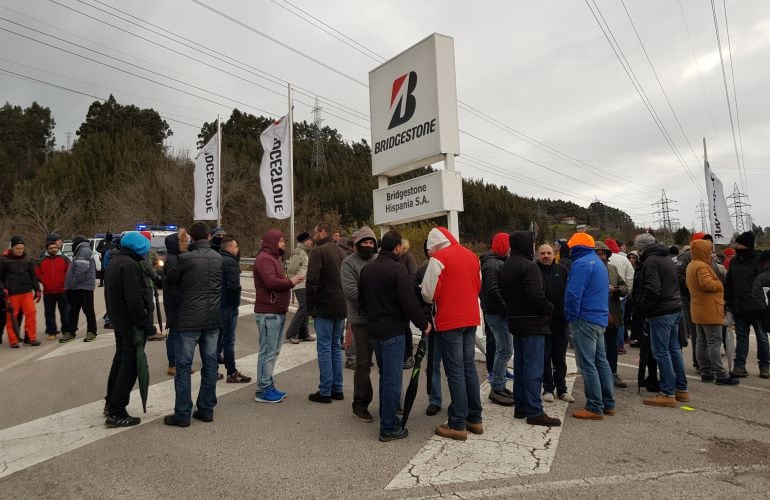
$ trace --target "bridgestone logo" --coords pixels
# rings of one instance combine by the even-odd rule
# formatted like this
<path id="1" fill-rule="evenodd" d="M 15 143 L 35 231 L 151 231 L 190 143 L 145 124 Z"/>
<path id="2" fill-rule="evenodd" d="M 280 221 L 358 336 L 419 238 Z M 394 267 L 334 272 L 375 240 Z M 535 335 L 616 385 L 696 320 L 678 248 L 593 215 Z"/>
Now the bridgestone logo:
<path id="1" fill-rule="evenodd" d="M 436 118 L 423 123 L 377 142 L 374 149 L 374 154 L 378 154 L 400 145 L 405 144 L 411 141 L 436 132 Z"/>
<path id="2" fill-rule="evenodd" d="M 270 163 L 270 174 L 271 190 L 275 212 L 284 212 L 284 197 L 283 168 L 281 146 L 281 141 L 275 137 L 272 149 L 269 153 Z"/>
<path id="3" fill-rule="evenodd" d="M 215 171 L 214 158 L 212 154 L 206 153 L 204 158 L 206 163 L 206 186 L 205 199 L 206 213 L 213 213 L 214 209 L 213 204 L 213 192 L 215 180 Z"/>

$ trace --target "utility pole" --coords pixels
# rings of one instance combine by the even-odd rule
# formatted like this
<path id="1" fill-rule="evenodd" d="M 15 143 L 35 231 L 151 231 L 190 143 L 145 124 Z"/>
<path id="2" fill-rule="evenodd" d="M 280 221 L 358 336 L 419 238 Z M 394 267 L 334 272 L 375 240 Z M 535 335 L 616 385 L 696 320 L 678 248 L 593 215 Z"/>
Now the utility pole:
<path id="1" fill-rule="evenodd" d="M 698 209 L 696 213 L 700 221 L 700 231 L 705 232 L 709 232 L 708 217 L 708 208 L 703 199 L 701 198 L 699 203 L 697 207 Z"/>
<path id="2" fill-rule="evenodd" d="M 667 197 L 665 190 L 661 190 L 662 192 L 661 199 L 652 205 L 657 206 L 660 208 L 653 213 L 660 216 L 657 222 L 660 223 L 661 227 L 670 234 L 673 232 L 674 224 L 678 224 L 678 219 L 671 217 L 672 212 L 678 212 L 670 205 L 677 202 Z"/>
<path id="3" fill-rule="evenodd" d="M 739 190 L 737 183 L 735 183 L 733 194 L 725 198 L 732 202 L 727 206 L 731 210 L 730 214 L 735 223 L 735 230 L 740 233 L 747 231 L 751 231 L 751 217 L 748 212 L 750 206 L 746 200 L 748 197 Z"/>
<path id="4" fill-rule="evenodd" d="M 66 146 L 66 150 L 69 151 L 70 151 L 70 144 L 72 132 L 66 132 L 65 134 L 67 142 Z"/>
<path id="5" fill-rule="evenodd" d="M 311 161 L 311 168 L 326 169 L 326 162 L 322 137 L 322 132 L 321 125 L 323 121 L 321 114 L 322 109 L 319 104 L 318 98 L 316 97 L 312 111 L 314 119 L 313 122 L 314 135 L 313 154 Z"/>

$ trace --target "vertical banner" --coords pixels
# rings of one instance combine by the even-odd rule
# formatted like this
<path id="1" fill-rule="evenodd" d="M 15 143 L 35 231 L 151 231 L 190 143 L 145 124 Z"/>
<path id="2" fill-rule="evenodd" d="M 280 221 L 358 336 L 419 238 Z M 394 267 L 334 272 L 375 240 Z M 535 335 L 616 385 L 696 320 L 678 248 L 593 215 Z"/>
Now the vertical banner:
<path id="1" fill-rule="evenodd" d="M 734 229 L 732 225 L 723 190 L 723 186 L 720 180 L 712 171 L 707 160 L 705 164 L 706 189 L 708 197 L 709 213 L 711 232 L 715 244 L 719 244 L 726 245 L 730 244 L 734 234 Z"/>
<path id="2" fill-rule="evenodd" d="M 220 182 L 219 175 L 220 169 L 219 134 L 217 132 L 199 152 L 195 159 L 194 182 L 195 201 L 194 206 L 194 220 L 219 220 L 219 192 Z"/>
<path id="3" fill-rule="evenodd" d="M 292 202 L 293 198 L 291 178 L 293 174 L 291 170 L 290 151 L 290 122 L 285 115 L 262 132 L 260 139 L 264 152 L 262 157 L 260 171 L 260 182 L 263 194 L 265 198 L 267 216 L 276 219 L 285 219 L 290 217 L 292 213 Z"/>

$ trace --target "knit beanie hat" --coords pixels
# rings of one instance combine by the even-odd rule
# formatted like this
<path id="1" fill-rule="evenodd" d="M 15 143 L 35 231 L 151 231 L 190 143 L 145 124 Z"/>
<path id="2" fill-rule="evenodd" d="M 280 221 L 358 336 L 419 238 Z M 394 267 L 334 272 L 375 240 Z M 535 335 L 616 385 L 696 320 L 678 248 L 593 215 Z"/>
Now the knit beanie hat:
<path id="1" fill-rule="evenodd" d="M 590 248 L 595 248 L 595 242 L 592 236 L 586 233 L 575 233 L 570 239 L 567 244 L 570 249 L 576 246 L 582 246 Z"/>
<path id="2" fill-rule="evenodd" d="M 11 237 L 10 242 L 10 247 L 12 247 L 20 244 L 24 244 L 24 242 L 21 236 L 15 235 Z"/>
<path id="3" fill-rule="evenodd" d="M 122 236 L 120 241 L 121 247 L 131 250 L 141 257 L 144 257 L 150 249 L 150 241 L 143 235 L 136 231 L 128 231 Z"/>
<path id="4" fill-rule="evenodd" d="M 754 248 L 755 244 L 755 236 L 753 232 L 748 231 L 741 234 L 736 238 L 736 242 L 741 244 L 748 248 Z"/>
<path id="5" fill-rule="evenodd" d="M 635 242 L 636 247 L 642 252 L 656 244 L 656 240 L 654 236 L 648 233 L 642 233 L 636 237 Z"/>
<path id="6" fill-rule="evenodd" d="M 701 232 L 694 232 L 691 237 L 691 241 L 699 240 L 703 239 L 706 234 L 707 233 Z"/>
<path id="7" fill-rule="evenodd" d="M 499 256 L 505 256 L 510 249 L 510 238 L 509 234 L 500 232 L 496 234 L 493 238 L 492 242 L 491 247 L 492 252 Z"/>
<path id="8" fill-rule="evenodd" d="M 60 239 L 61 239 L 60 235 L 56 233 L 51 233 L 49 234 L 48 234 L 45 241 L 46 243 L 47 244 L 51 242 L 54 242 Z"/>

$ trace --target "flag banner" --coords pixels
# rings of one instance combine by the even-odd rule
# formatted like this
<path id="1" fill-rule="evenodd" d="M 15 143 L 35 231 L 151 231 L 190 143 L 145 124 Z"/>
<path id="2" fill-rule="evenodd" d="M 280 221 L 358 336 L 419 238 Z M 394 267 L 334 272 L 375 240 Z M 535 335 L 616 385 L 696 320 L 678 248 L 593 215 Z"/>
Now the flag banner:
<path id="1" fill-rule="evenodd" d="M 218 146 L 219 137 L 217 132 L 199 152 L 195 159 L 194 182 L 195 201 L 194 206 L 194 220 L 219 220 L 219 182 L 220 162 Z"/>
<path id="2" fill-rule="evenodd" d="M 290 124 L 288 117 L 284 116 L 275 122 L 262 132 L 260 139 L 264 152 L 262 157 L 260 171 L 260 182 L 266 203 L 266 212 L 268 217 L 278 219 L 286 219 L 291 217 L 293 197 L 291 182 L 291 159 L 289 158 Z"/>
<path id="3" fill-rule="evenodd" d="M 722 183 L 716 175 L 712 171 L 707 160 L 705 164 L 706 189 L 708 197 L 709 213 L 711 232 L 715 244 L 719 244 L 726 245 L 730 244 L 734 234 L 734 229 L 731 222 L 723 189 Z"/>

